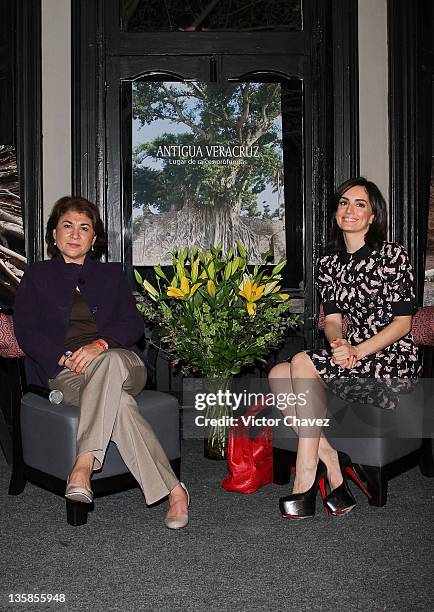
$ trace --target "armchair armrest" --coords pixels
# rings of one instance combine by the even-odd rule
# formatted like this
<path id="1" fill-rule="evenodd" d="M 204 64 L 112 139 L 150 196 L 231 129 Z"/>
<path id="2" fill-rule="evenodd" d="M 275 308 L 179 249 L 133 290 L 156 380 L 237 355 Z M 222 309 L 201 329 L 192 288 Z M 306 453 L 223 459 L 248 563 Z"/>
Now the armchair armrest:
<path id="1" fill-rule="evenodd" d="M 3 310 L 0 313 L 0 357 L 11 358 L 16 358 L 23 357 L 24 353 L 21 349 L 15 336 L 12 317 Z"/>
<path id="2" fill-rule="evenodd" d="M 27 386 L 26 391 L 47 399 L 49 399 L 51 403 L 56 404 L 61 403 L 63 399 L 63 395 L 61 391 L 55 391 L 48 388 L 33 384 Z M 51 393 L 57 393 L 61 395 L 59 396 L 50 398 Z"/>

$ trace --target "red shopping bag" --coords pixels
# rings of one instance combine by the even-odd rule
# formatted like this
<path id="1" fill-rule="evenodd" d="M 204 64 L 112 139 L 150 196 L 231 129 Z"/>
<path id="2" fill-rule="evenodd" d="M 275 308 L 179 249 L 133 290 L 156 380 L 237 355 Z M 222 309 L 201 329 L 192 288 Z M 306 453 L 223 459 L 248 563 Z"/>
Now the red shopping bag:
<path id="1" fill-rule="evenodd" d="M 229 434 L 227 453 L 227 461 L 228 475 L 222 482 L 222 487 L 228 491 L 249 494 L 255 492 L 261 487 L 272 482 L 272 433 L 271 426 L 265 426 L 254 439 L 250 434 L 251 426 L 242 424 L 231 428 Z M 262 404 L 257 404 L 248 411 L 245 416 L 255 416 L 266 407 Z"/>

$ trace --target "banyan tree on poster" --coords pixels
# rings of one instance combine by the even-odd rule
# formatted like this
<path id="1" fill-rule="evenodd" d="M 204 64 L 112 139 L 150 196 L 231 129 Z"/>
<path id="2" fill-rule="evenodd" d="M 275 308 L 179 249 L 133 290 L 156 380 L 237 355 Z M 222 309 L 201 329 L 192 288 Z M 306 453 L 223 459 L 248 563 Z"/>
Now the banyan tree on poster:
<path id="1" fill-rule="evenodd" d="M 276 262 L 285 257 L 285 217 L 282 139 L 281 87 L 279 83 L 221 83 L 194 82 L 182 83 L 141 81 L 133 85 L 133 265 L 144 266 L 170 263 L 172 248 L 197 245 L 203 249 L 221 243 L 225 252 L 238 239 L 249 251 L 252 262 L 260 262 L 262 255 L 270 250 Z"/>

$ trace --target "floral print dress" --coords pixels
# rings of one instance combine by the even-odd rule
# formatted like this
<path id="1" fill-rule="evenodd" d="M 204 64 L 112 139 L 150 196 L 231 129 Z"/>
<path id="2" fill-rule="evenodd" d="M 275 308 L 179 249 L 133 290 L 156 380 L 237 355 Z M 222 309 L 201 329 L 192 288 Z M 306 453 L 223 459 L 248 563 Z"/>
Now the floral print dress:
<path id="1" fill-rule="evenodd" d="M 399 244 L 385 242 L 378 251 L 373 250 L 366 244 L 354 253 L 338 252 L 322 257 L 319 261 L 317 285 L 320 293 L 325 314 L 340 313 L 348 318 L 346 339 L 354 346 L 374 336 L 391 322 L 395 316 L 412 315 L 415 309 L 414 277 L 407 253 Z M 379 404 L 386 408 L 393 408 L 396 404 L 394 392 L 410 390 L 421 369 L 417 347 L 410 333 L 376 353 L 363 357 L 353 369 L 342 368 L 333 362 L 331 351 L 326 349 L 306 351 L 322 379 L 332 391 L 345 399 Z"/>

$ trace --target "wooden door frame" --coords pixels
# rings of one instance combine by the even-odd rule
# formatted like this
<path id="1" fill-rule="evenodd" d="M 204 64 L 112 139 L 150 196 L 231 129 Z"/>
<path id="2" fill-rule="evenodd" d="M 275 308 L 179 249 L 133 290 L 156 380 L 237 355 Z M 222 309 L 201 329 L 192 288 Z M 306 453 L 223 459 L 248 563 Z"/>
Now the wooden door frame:
<path id="1" fill-rule="evenodd" d="M 305 174 L 305 200 L 313 203 L 312 214 L 305 217 L 306 252 L 305 257 L 305 339 L 308 347 L 317 340 L 317 322 L 318 300 L 314 286 L 315 276 L 315 262 L 324 245 L 328 226 L 330 198 L 336 184 L 358 172 L 358 102 L 357 23 L 357 0 L 304 0 L 304 31 L 292 33 L 278 32 L 263 33 L 247 32 L 224 34 L 216 32 L 164 32 L 139 34 L 119 32 L 119 0 L 72 0 L 73 111 L 73 184 L 75 192 L 96 202 L 100 207 L 105 224 L 115 224 L 116 231 L 123 231 L 121 220 L 122 213 L 110 209 L 107 205 L 107 189 L 118 189 L 106 175 L 107 160 L 106 139 L 107 119 L 106 96 L 113 93 L 106 91 L 107 65 L 112 72 L 120 58 L 126 56 L 168 53 L 233 53 L 234 47 L 241 53 L 258 54 L 258 49 L 265 53 L 297 54 L 310 57 L 312 79 L 308 98 L 305 102 L 311 124 L 312 143 Z M 107 258 L 123 261 L 123 253 L 117 247 Z M 231 35 L 236 41 L 236 47 L 228 45 Z"/>

